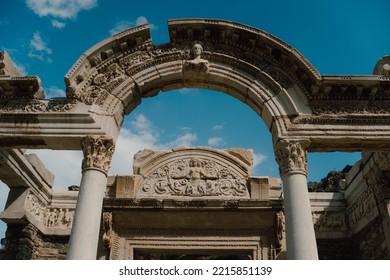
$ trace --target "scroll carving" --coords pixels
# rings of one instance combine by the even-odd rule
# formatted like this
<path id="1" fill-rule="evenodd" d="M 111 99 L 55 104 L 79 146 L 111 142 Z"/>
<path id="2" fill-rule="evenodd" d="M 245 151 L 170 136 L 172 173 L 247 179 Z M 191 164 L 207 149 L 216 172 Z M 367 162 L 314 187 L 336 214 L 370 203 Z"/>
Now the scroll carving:
<path id="1" fill-rule="evenodd" d="M 276 146 L 275 153 L 275 157 L 277 162 L 279 166 L 280 175 L 282 176 L 288 173 L 293 172 L 299 172 L 303 173 L 307 176 L 307 153 L 306 148 L 309 146 L 310 142 L 309 140 L 291 140 L 283 139 L 278 142 Z"/>
<path id="2" fill-rule="evenodd" d="M 84 158 L 82 164 L 82 170 L 91 169 L 97 169 L 101 171 L 106 174 L 107 174 L 115 147 L 111 140 L 100 138 L 86 137 L 83 141 L 83 148 Z"/>
<path id="3" fill-rule="evenodd" d="M 156 169 L 141 185 L 139 194 L 142 196 L 157 197 L 170 195 L 179 196 L 193 196 L 197 197 L 204 196 L 227 197 L 237 197 L 248 198 L 247 180 L 241 175 L 228 166 L 225 166 L 210 159 L 201 159 L 194 157 L 190 158 L 182 158 L 167 163 Z"/>
<path id="4" fill-rule="evenodd" d="M 183 70 L 186 71 L 201 72 L 208 73 L 209 71 L 209 64 L 208 60 L 202 59 L 201 56 L 203 53 L 203 48 L 200 44 L 196 44 L 192 47 L 191 52 L 191 60 L 184 61 Z"/>

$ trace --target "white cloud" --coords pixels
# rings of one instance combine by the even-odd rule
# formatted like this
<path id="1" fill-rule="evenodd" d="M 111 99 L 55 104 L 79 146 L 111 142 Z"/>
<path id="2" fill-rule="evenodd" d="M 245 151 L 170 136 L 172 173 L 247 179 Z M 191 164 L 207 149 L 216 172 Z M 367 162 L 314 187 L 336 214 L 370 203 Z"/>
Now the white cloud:
<path id="1" fill-rule="evenodd" d="M 65 91 L 64 90 L 59 88 L 55 86 L 48 87 L 50 88 L 45 89 L 46 93 L 46 95 L 48 98 L 59 97 L 65 97 L 66 95 Z"/>
<path id="2" fill-rule="evenodd" d="M 222 125 L 215 125 L 210 129 L 213 131 L 218 131 L 223 130 L 224 126 Z"/>
<path id="3" fill-rule="evenodd" d="M 130 28 L 136 26 L 146 24 L 148 24 L 148 20 L 144 16 L 140 16 L 134 21 L 129 21 L 125 20 L 117 22 L 115 26 L 111 29 L 109 31 L 110 35 L 113 35 Z M 149 23 L 149 26 L 151 30 L 153 30 L 157 29 L 157 26 Z"/>
<path id="4" fill-rule="evenodd" d="M 55 20 L 51 20 L 52 26 L 57 28 L 60 29 L 64 28 L 66 25 L 65 23 L 59 21 L 54 19 Z"/>
<path id="5" fill-rule="evenodd" d="M 22 75 L 27 75 L 27 70 L 26 66 L 18 62 L 17 63 L 14 59 L 14 63 L 17 69 L 20 73 Z"/>
<path id="6" fill-rule="evenodd" d="M 253 156 L 253 169 L 254 169 L 258 166 L 262 164 L 267 158 L 267 156 L 261 153 L 254 153 Z"/>
<path id="7" fill-rule="evenodd" d="M 171 147 L 182 146 L 186 147 L 191 146 L 193 146 L 194 143 L 197 139 L 197 134 L 195 133 L 187 133 L 178 137 L 173 141 L 167 144 L 167 146 Z"/>
<path id="8" fill-rule="evenodd" d="M 28 7 L 41 17 L 47 16 L 51 16 L 56 18 L 67 19 L 75 19 L 80 11 L 84 10 L 88 10 L 94 8 L 97 4 L 97 0 L 25 0 Z"/>
<path id="9" fill-rule="evenodd" d="M 51 62 L 50 54 L 51 55 L 52 54 L 52 50 L 47 46 L 47 44 L 42 38 L 39 32 L 34 32 L 33 37 L 30 41 L 30 46 L 29 57 L 36 58 L 43 61 Z"/>
<path id="10" fill-rule="evenodd" d="M 223 138 L 219 137 L 211 137 L 213 138 L 209 138 L 208 141 L 208 145 L 211 146 L 215 147 L 220 146 L 223 142 Z"/>
<path id="11" fill-rule="evenodd" d="M 148 24 L 150 29 L 153 30 L 157 29 L 158 27 L 156 25 L 149 23 L 145 16 L 139 16 L 136 20 L 136 21 L 135 25 L 137 26 L 141 25 Z"/>
<path id="12" fill-rule="evenodd" d="M 130 21 L 121 21 L 116 23 L 115 27 L 109 30 L 110 35 L 113 35 L 130 28 L 133 27 L 134 27 L 134 23 Z"/>

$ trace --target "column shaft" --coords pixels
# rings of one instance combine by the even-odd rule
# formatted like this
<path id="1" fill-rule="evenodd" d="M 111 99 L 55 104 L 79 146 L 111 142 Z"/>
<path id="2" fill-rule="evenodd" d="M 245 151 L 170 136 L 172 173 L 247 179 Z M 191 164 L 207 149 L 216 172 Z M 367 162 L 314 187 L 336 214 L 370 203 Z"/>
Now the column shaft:
<path id="1" fill-rule="evenodd" d="M 287 174 L 283 176 L 284 196 L 285 215 L 286 225 L 286 236 L 287 258 L 291 260 L 314 260 L 318 259 L 318 255 L 314 229 L 312 218 L 311 209 L 306 179 L 305 175 L 297 173 Z"/>
<path id="2" fill-rule="evenodd" d="M 99 234 L 103 201 L 107 180 L 105 174 L 100 171 L 91 169 L 84 172 L 82 178 L 78 197 L 76 210 L 69 243 L 69 248 L 67 258 L 74 260 L 95 260 L 97 252 Z"/>
<path id="3" fill-rule="evenodd" d="M 87 137 L 82 141 L 84 157 L 82 164 L 83 173 L 77 202 L 75 215 L 70 238 L 67 258 L 73 260 L 96 260 L 97 254 L 98 243 L 102 213 L 103 200 L 107 182 L 107 174 L 115 147 L 111 140 L 100 138 Z"/>
<path id="4" fill-rule="evenodd" d="M 306 149 L 309 145 L 310 141 L 306 139 L 294 139 L 290 140 L 284 139 L 278 142 L 275 149 L 276 160 L 278 163 L 281 177 L 283 182 L 284 198 L 284 205 L 286 229 L 286 250 L 287 258 L 293 260 L 314 260 L 318 259 L 318 255 L 314 227 L 313 223 L 309 196 L 307 186 L 307 181 L 306 177 L 307 171 L 307 154 Z"/>

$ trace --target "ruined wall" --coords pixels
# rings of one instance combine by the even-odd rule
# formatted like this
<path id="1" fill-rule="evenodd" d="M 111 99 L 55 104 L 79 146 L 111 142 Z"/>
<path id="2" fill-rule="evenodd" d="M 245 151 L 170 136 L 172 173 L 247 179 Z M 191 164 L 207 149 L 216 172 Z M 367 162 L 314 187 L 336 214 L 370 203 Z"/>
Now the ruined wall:
<path id="1" fill-rule="evenodd" d="M 33 224 L 23 225 L 16 224 L 14 225 L 8 225 L 5 239 L 3 242 L 4 249 L 0 255 L 0 259 L 7 260 L 62 260 L 66 259 L 69 236 L 44 236 Z"/>

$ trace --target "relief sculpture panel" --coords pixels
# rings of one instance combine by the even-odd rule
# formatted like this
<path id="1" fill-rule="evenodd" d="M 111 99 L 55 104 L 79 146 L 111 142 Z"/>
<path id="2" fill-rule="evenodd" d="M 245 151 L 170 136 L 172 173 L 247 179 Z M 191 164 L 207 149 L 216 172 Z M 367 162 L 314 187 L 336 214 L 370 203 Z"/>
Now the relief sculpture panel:
<path id="1" fill-rule="evenodd" d="M 236 197 L 249 198 L 247 186 L 247 180 L 235 172 L 227 166 L 224 166 L 212 160 L 192 157 L 193 158 L 184 158 L 172 161 L 165 164 L 157 169 L 145 180 L 141 186 L 139 194 L 141 196 L 153 197 L 170 196 L 195 196 Z"/>
<path id="2" fill-rule="evenodd" d="M 154 158 L 152 159 L 147 159 L 147 164 L 142 163 L 139 172 L 144 178 L 138 189 L 137 197 L 147 198 L 160 198 L 167 197 L 174 198 L 178 196 L 182 197 L 208 197 L 225 199 L 230 197 L 236 199 L 249 199 L 248 182 L 248 170 L 237 168 L 233 161 L 238 160 L 236 157 L 232 162 L 232 156 L 228 161 L 229 155 L 225 158 L 225 154 L 208 154 L 208 150 L 197 150 L 195 149 L 188 152 L 180 151 L 164 153 L 156 157 L 153 153 L 150 157 L 146 152 L 137 156 L 140 161 L 145 161 L 144 156 Z"/>

